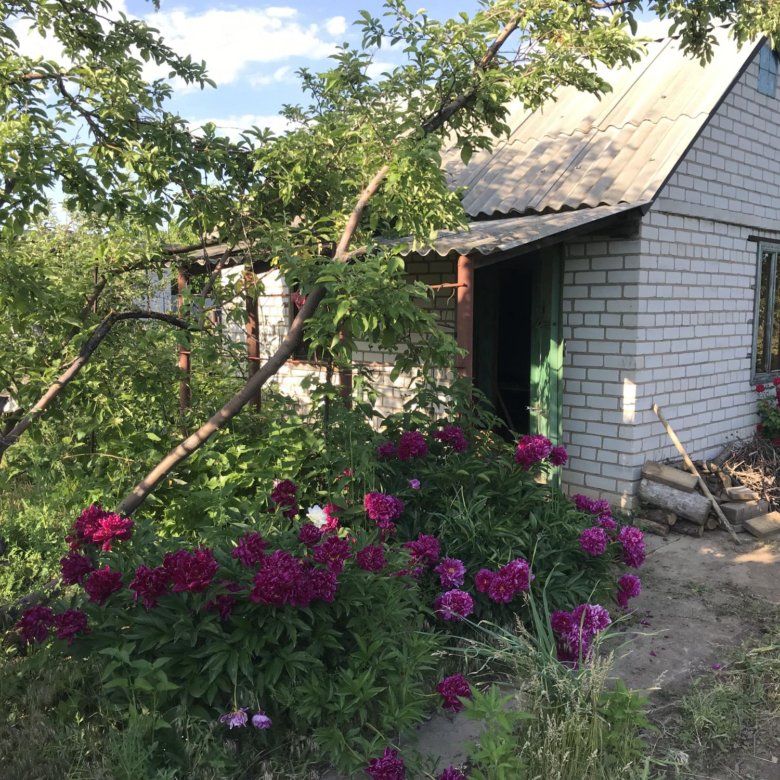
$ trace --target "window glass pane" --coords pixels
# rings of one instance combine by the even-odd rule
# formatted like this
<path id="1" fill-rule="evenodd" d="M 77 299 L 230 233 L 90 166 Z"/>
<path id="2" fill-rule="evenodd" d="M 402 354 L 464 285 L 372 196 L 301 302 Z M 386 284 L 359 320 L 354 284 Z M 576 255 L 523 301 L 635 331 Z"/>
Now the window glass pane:
<path id="1" fill-rule="evenodd" d="M 759 374 L 767 372 L 767 356 L 769 351 L 767 341 L 770 332 L 767 326 L 767 306 L 770 290 L 772 253 L 764 250 L 761 254 L 760 271 L 760 283 L 758 303 L 758 316 L 757 329 L 755 373 Z"/>

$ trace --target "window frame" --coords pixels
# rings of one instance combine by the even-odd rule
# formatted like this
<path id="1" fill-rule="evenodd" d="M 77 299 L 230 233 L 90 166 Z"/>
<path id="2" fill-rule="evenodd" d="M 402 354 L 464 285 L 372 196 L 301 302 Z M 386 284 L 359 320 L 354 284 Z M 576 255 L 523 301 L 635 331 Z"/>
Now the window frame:
<path id="1" fill-rule="evenodd" d="M 755 283 L 752 350 L 750 354 L 752 383 L 756 384 L 769 382 L 775 377 L 780 376 L 780 368 L 771 370 L 772 350 L 772 341 L 775 327 L 780 328 L 780 306 L 772 308 L 772 316 L 767 318 L 767 322 L 764 326 L 764 359 L 763 370 L 759 370 L 757 365 L 758 355 L 758 339 L 760 327 L 760 309 L 762 286 L 762 276 L 763 256 L 765 252 L 771 253 L 770 275 L 767 300 L 776 303 L 778 268 L 780 264 L 780 242 L 762 240 L 758 243 L 756 259 L 756 270 Z"/>

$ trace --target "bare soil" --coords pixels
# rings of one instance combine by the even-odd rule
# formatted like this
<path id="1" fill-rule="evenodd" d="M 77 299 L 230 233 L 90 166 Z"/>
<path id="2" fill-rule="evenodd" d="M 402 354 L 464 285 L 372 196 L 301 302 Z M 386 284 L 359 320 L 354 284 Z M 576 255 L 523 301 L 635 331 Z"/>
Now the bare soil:
<path id="1" fill-rule="evenodd" d="M 641 572 L 644 592 L 632 603 L 634 611 L 625 631 L 627 643 L 616 651 L 615 672 L 629 687 L 642 690 L 650 697 L 650 718 L 658 727 L 658 748 L 673 749 L 680 725 L 679 700 L 697 677 L 722 673 L 735 649 L 748 640 L 754 641 L 769 631 L 780 601 L 780 547 L 777 542 L 761 543 L 740 533 L 740 546 L 734 545 L 724 532 L 707 532 L 702 538 L 673 535 L 667 538 L 648 537 L 648 558 Z M 676 776 L 715 780 L 780 780 L 780 750 L 773 722 L 749 735 L 744 735 L 738 749 L 714 757 L 705 772 L 680 770 Z"/>

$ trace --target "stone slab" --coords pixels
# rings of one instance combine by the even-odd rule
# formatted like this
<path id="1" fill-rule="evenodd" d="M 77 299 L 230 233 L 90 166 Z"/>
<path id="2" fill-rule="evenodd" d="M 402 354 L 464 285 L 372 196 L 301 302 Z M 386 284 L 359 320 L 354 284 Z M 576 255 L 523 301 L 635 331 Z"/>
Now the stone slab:
<path id="1" fill-rule="evenodd" d="M 761 539 L 766 538 L 780 534 L 780 512 L 776 511 L 748 519 L 744 523 L 744 528 L 754 536 Z"/>
<path id="2" fill-rule="evenodd" d="M 732 524 L 737 523 L 743 523 L 747 520 L 765 514 L 770 509 L 767 501 L 751 501 L 729 502 L 721 505 L 721 509 L 726 517 Z"/>
<path id="3" fill-rule="evenodd" d="M 660 464 L 654 461 L 647 461 L 642 468 L 642 476 L 646 478 L 669 486 L 685 492 L 692 492 L 699 481 L 694 475 L 666 465 Z"/>
<path id="4" fill-rule="evenodd" d="M 732 487 L 726 488 L 726 494 L 731 501 L 756 501 L 759 497 L 754 491 L 747 487 L 743 486 L 736 487 Z"/>

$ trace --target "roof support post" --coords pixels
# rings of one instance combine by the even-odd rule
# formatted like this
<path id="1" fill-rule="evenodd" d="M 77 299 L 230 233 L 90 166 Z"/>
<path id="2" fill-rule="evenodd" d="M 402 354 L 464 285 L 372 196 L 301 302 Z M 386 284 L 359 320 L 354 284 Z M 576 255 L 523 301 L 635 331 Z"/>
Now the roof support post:
<path id="1" fill-rule="evenodd" d="M 467 354 L 458 360 L 458 367 L 461 377 L 473 378 L 473 349 L 474 327 L 474 266 L 473 259 L 467 255 L 460 255 L 457 262 L 457 300 L 456 323 L 456 338 L 458 347 L 466 350 Z"/>
<path id="2" fill-rule="evenodd" d="M 258 299 L 254 293 L 255 277 L 253 271 L 246 271 L 244 276 L 245 286 L 245 302 L 247 315 L 246 328 L 246 341 L 249 378 L 253 376 L 259 369 L 260 354 L 259 333 Z M 261 409 L 261 392 L 259 389 L 252 402 L 257 409 Z"/>
<path id="3" fill-rule="evenodd" d="M 190 385 L 191 365 L 191 359 L 189 347 L 180 343 L 178 347 L 178 366 L 180 371 L 179 396 L 179 406 L 180 412 L 186 411 L 191 406 L 191 389 Z M 184 266 L 179 266 L 177 285 L 178 290 L 177 307 L 179 317 L 185 319 L 185 293 L 190 279 Z"/>
<path id="4" fill-rule="evenodd" d="M 351 363 L 349 365 L 345 365 L 339 368 L 339 379 L 340 393 L 343 401 L 346 408 L 350 409 L 352 405 L 353 385 L 353 373 Z M 349 324 L 344 324 L 339 331 L 339 340 L 342 345 L 349 340 Z M 351 362 L 351 349 L 348 356 Z"/>

